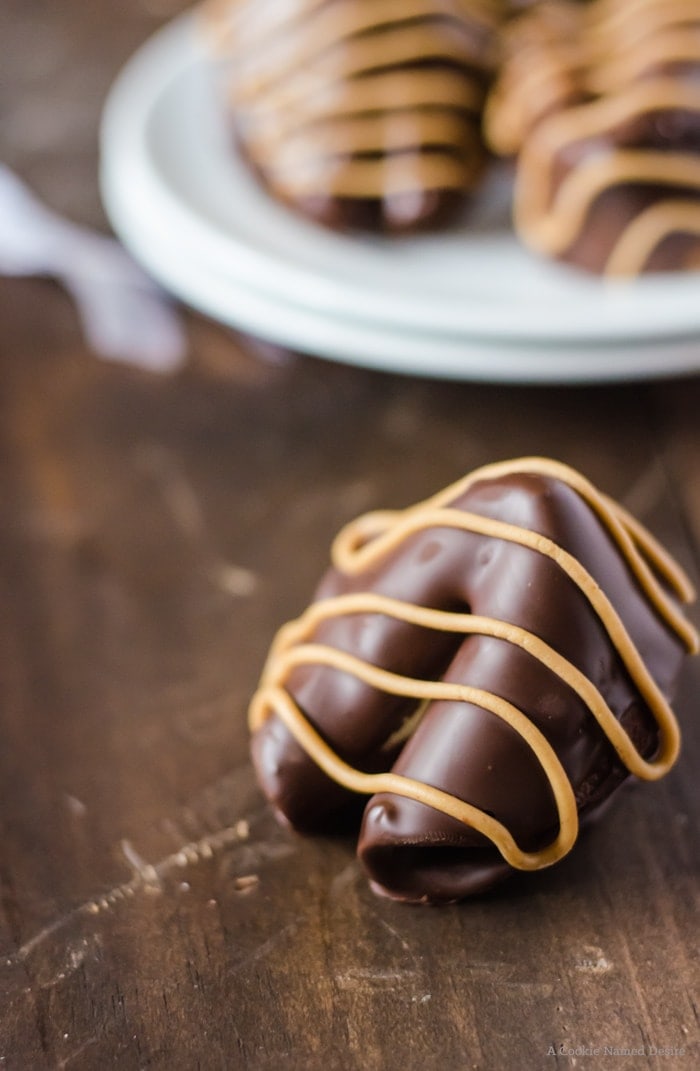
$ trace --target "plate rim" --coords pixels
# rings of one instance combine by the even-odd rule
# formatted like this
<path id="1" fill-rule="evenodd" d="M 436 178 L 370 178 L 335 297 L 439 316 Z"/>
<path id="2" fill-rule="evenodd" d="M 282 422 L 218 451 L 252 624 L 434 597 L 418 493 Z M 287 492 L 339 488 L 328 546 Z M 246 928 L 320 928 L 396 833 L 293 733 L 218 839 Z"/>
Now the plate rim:
<path id="1" fill-rule="evenodd" d="M 403 333 L 358 320 L 350 321 L 280 302 L 276 297 L 217 274 L 208 264 L 189 260 L 183 272 L 181 259 L 162 242 L 154 242 L 139 218 L 129 219 L 129 205 L 116 206 L 116 193 L 112 203 L 119 214 L 127 247 L 160 278 L 167 280 L 169 289 L 198 310 L 233 328 L 253 334 L 321 358 L 388 372 L 432 378 L 516 385 L 588 385 L 694 373 L 700 360 L 700 343 L 671 341 L 660 350 L 658 344 L 570 347 L 569 355 L 558 347 L 534 346 L 536 357 L 528 352 L 526 361 L 522 344 L 446 338 L 437 340 L 417 332 Z"/>

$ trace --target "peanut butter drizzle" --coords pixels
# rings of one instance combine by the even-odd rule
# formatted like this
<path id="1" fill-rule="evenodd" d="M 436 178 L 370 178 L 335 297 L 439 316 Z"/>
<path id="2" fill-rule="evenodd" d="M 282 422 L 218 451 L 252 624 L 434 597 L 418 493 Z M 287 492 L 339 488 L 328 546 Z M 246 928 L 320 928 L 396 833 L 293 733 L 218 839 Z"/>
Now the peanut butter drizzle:
<path id="1" fill-rule="evenodd" d="M 503 0 L 312 0 L 292 0 L 279 4 L 263 0 L 214 0 L 204 7 L 206 27 L 217 54 L 225 60 L 228 98 L 248 154 L 278 195 L 294 199 L 318 196 L 381 199 L 394 193 L 471 188 L 481 171 L 485 155 L 478 131 L 486 78 L 494 63 L 488 43 L 504 8 Z"/>
<path id="2" fill-rule="evenodd" d="M 700 202 L 678 200 L 654 204 L 641 213 L 628 225 L 615 246 L 608 261 L 607 270 L 610 275 L 635 275 L 642 272 L 653 252 L 671 235 L 700 237 Z M 696 263 L 689 268 L 700 266 Z"/>
<path id="3" fill-rule="evenodd" d="M 656 613 L 692 653 L 698 650 L 698 636 L 664 589 L 664 584 L 680 601 L 689 602 L 695 595 L 686 575 L 643 526 L 577 472 L 558 462 L 536 457 L 484 466 L 426 501 L 403 511 L 381 511 L 364 515 L 344 528 L 332 546 L 334 567 L 350 576 L 378 563 L 414 533 L 435 527 L 450 527 L 520 544 L 551 558 L 572 579 L 596 613 L 639 692 L 657 722 L 660 743 L 656 757 L 650 761 L 641 756 L 593 683 L 574 665 L 536 635 L 509 622 L 477 615 L 436 610 L 369 592 L 335 596 L 313 603 L 300 618 L 282 627 L 274 642 L 248 715 L 251 733 L 276 714 L 313 761 L 331 778 L 349 790 L 364 794 L 391 793 L 420 802 L 462 822 L 487 837 L 512 867 L 529 871 L 552 865 L 568 853 L 578 837 L 578 815 L 573 789 L 551 745 L 525 714 L 499 696 L 465 684 L 414 679 L 387 671 L 330 646 L 308 641 L 320 623 L 345 614 L 364 613 L 380 614 L 427 629 L 491 636 L 520 647 L 550 669 L 582 699 L 629 772 L 645 780 L 657 780 L 669 770 L 677 757 L 680 739 L 676 719 L 607 597 L 579 562 L 550 539 L 534 531 L 457 509 L 449 505 L 476 482 L 514 474 L 540 474 L 562 481 L 578 493 L 600 519 Z M 291 670 L 304 665 L 323 665 L 355 676 L 367 685 L 391 694 L 408 697 L 425 706 L 436 699 L 477 704 L 509 724 L 531 748 L 549 781 L 558 812 L 559 833 L 552 843 L 540 851 L 524 852 L 503 824 L 473 805 L 432 786 L 394 773 L 367 774 L 346 764 L 314 729 L 284 686 Z"/>
<path id="4" fill-rule="evenodd" d="M 655 33 L 669 23 L 696 22 L 698 14 L 696 0 L 617 0 L 598 0 L 584 14 L 590 31 L 604 37 L 617 33 L 640 35 Z"/>
<path id="5" fill-rule="evenodd" d="M 617 126 L 666 111 L 700 115 L 700 90 L 691 78 L 673 74 L 673 68 L 695 63 L 700 70 L 700 11 L 694 0 L 598 0 L 587 7 L 552 3 L 524 18 L 514 30 L 512 54 L 487 110 L 486 125 L 494 149 L 505 154 L 520 151 L 517 170 L 514 213 L 516 228 L 528 245 L 547 255 L 562 256 L 580 237 L 593 204 L 606 190 L 631 184 L 665 187 L 669 193 L 658 192 L 659 199 L 644 220 L 633 219 L 618 236 L 604 269 L 608 275 L 639 275 L 661 244 L 675 233 L 693 239 L 698 235 L 698 208 L 692 197 L 700 195 L 700 158 L 690 149 L 625 148 L 614 145 Z M 578 141 L 609 138 L 609 152 L 602 160 L 599 147 L 572 169 L 553 194 L 555 166 Z M 518 39 L 524 44 L 518 55 Z"/>
<path id="6" fill-rule="evenodd" d="M 462 86 L 460 111 L 477 112 L 482 95 L 475 85 L 465 86 L 461 73 L 450 70 L 391 70 L 368 75 L 356 84 L 338 83 L 325 89 L 323 94 L 313 94 L 305 102 L 303 116 L 293 112 L 289 99 L 267 99 L 256 106 L 250 133 L 250 146 L 258 146 L 262 137 L 268 154 L 277 151 L 298 134 L 313 137 L 320 131 L 333 135 L 337 127 L 350 118 L 360 122 L 372 116 L 387 128 L 396 123 L 420 123 L 426 114 L 454 114 L 452 102 Z M 381 112 L 392 110 L 390 125 Z"/>
<path id="7" fill-rule="evenodd" d="M 577 5 L 555 1 L 540 4 L 505 28 L 502 37 L 501 69 L 486 101 L 484 122 L 487 140 L 495 152 L 504 156 L 513 155 L 520 150 L 528 134 L 545 115 L 581 98 L 580 69 L 582 64 L 581 11 Z"/>
<path id="8" fill-rule="evenodd" d="M 553 255 L 563 253 L 575 240 L 583 228 L 588 213 L 596 198 L 610 188 L 628 183 L 695 189 L 700 193 L 700 160 L 685 155 L 644 150 L 627 150 L 617 152 L 607 157 L 594 156 L 570 172 L 562 182 L 551 206 L 541 216 L 535 213 L 544 200 L 542 189 L 532 175 L 527 183 L 523 181 L 515 210 L 516 224 L 534 248 Z M 625 229 L 609 257 L 619 266 L 621 259 L 619 247 L 624 241 L 626 254 L 639 259 L 638 248 L 628 249 L 632 236 Z M 660 201 L 656 206 L 663 215 L 669 205 Z M 626 274 L 630 265 L 625 261 L 621 266 Z M 672 228 L 666 227 L 662 233 L 663 238 Z M 673 201 L 674 210 L 679 206 Z"/>
<path id="9" fill-rule="evenodd" d="M 235 78 L 232 82 L 232 95 L 239 104 L 248 103 L 299 72 L 311 69 L 326 83 L 353 77 L 374 69 L 415 62 L 416 58 L 426 59 L 443 59 L 480 67 L 484 67 L 484 60 L 475 53 L 473 40 L 464 22 L 454 19 L 447 36 L 441 23 L 401 23 L 401 8 L 391 9 L 397 22 L 389 34 L 375 32 L 383 26 L 377 18 L 381 5 L 360 6 L 348 12 L 353 18 L 342 18 L 331 10 L 327 11 L 322 25 L 323 12 L 308 24 L 304 24 L 291 39 L 286 35 L 277 47 L 268 48 L 260 55 L 238 64 Z M 429 12 L 423 2 L 417 6 L 424 18 Z"/>
<path id="10" fill-rule="evenodd" d="M 278 166 L 283 169 L 295 162 L 301 170 L 332 166 L 331 155 L 340 152 L 383 150 L 387 152 L 409 150 L 416 145 L 416 132 L 423 143 L 446 145 L 463 142 L 470 147 L 477 136 L 470 124 L 458 114 L 428 112 L 419 116 L 410 116 L 404 121 L 399 113 L 388 128 L 377 116 L 359 116 L 339 117 L 332 127 L 320 125 L 312 132 L 301 130 L 290 136 L 275 155 L 264 141 L 255 141 L 257 157 L 274 171 Z M 320 149 L 322 160 L 316 160 L 313 156 L 314 148 Z"/>
<path id="11" fill-rule="evenodd" d="M 289 33 L 320 13 L 322 9 L 330 6 L 330 0 L 240 0 L 207 0 L 203 7 L 204 18 L 211 28 L 215 41 L 226 51 L 237 42 L 245 43 L 246 47 L 269 43 L 272 34 Z M 508 4 L 494 0 L 373 0 L 369 5 L 355 5 L 358 14 L 342 15 L 347 20 L 368 18 L 360 10 L 364 6 L 373 12 L 369 22 L 359 23 L 367 28 L 420 17 L 427 14 L 448 18 L 464 14 L 483 27 L 492 28 Z"/>

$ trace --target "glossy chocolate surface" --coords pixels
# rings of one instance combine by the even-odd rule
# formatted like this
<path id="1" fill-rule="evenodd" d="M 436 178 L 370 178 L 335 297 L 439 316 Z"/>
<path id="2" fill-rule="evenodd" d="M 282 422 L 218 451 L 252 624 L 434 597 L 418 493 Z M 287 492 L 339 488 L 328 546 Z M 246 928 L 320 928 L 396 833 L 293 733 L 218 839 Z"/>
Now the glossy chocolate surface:
<path id="1" fill-rule="evenodd" d="M 454 529 L 434 528 L 413 534 L 373 567 L 352 577 L 331 568 L 318 589 L 317 599 L 366 589 L 423 606 L 499 618 L 531 631 L 564 655 L 594 683 L 643 756 L 653 756 L 658 744 L 656 725 L 587 600 L 556 563 L 527 547 Z M 434 701 L 397 758 L 381 746 L 411 712 L 411 702 L 381 693 L 349 675 L 327 667 L 306 666 L 291 672 L 287 687 L 307 717 L 343 759 L 365 770 L 389 769 L 444 789 L 500 819 L 524 850 L 543 848 L 557 833 L 557 816 L 550 785 L 535 755 L 514 730 L 480 707 L 461 702 Z M 572 785 L 582 820 L 593 818 L 628 774 L 601 730 L 579 698 L 556 674 L 525 652 L 499 639 L 428 631 L 375 613 L 337 617 L 320 625 L 313 638 L 400 674 L 465 683 L 497 693 L 519 707 L 550 741 Z M 610 537 L 586 503 L 569 486 L 547 476 L 516 474 L 476 483 L 452 506 L 541 532 L 572 554 L 592 575 L 610 599 L 658 686 L 669 697 L 683 656 L 682 644 L 652 609 Z M 413 800 L 383 794 L 368 800 L 360 833 L 359 854 L 376 891 L 404 900 L 439 902 L 455 900 L 492 886 L 512 870 L 490 843 L 463 824 Z M 261 786 L 280 814 L 296 828 L 307 830 L 331 828 L 351 814 L 357 799 L 326 777 L 299 747 L 278 718 L 272 716 L 254 736 L 253 755 Z"/>

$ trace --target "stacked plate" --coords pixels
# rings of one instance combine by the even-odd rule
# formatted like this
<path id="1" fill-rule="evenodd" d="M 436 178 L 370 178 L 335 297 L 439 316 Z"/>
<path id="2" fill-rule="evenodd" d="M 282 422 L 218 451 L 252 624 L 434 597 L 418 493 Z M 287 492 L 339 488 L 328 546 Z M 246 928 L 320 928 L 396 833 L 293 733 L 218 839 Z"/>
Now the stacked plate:
<path id="1" fill-rule="evenodd" d="M 463 224 L 446 234 L 405 239 L 352 238 L 329 233 L 292 215 L 265 194 L 233 149 L 195 19 L 190 14 L 170 24 L 142 47 L 119 76 L 106 103 L 102 132 L 102 193 L 113 226 L 127 247 L 164 286 L 187 303 L 229 325 L 291 348 L 330 358 L 399 372 L 464 379 L 512 382 L 596 382 L 700 371 L 700 278 L 697 274 L 649 277 L 633 282 L 603 282 L 532 258 L 519 246 L 509 226 L 509 178 L 496 173 Z"/>

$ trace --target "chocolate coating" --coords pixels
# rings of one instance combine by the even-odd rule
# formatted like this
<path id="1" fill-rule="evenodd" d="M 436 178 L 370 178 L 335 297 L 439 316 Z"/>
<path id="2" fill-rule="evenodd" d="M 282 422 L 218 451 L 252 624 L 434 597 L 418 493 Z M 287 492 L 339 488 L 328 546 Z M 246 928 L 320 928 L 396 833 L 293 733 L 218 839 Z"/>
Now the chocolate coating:
<path id="1" fill-rule="evenodd" d="M 557 562 L 533 549 L 500 539 L 445 526 L 415 531 L 368 568 L 353 575 L 332 567 L 321 582 L 316 600 L 367 590 L 420 606 L 499 619 L 527 630 L 554 648 L 594 683 L 642 756 L 650 759 L 659 747 L 659 728 L 590 603 Z M 494 816 L 509 829 L 521 849 L 534 852 L 550 843 L 557 834 L 558 817 L 550 783 L 537 756 L 515 729 L 478 704 L 440 699 L 431 701 L 410 740 L 392 750 L 383 745 L 416 705 L 410 699 L 389 695 L 345 672 L 322 665 L 306 665 L 292 670 L 285 684 L 300 709 L 342 759 L 364 770 L 388 770 L 440 788 Z M 491 635 L 465 635 L 422 628 L 375 612 L 335 616 L 317 626 L 308 640 L 352 653 L 372 665 L 414 678 L 462 683 L 499 695 L 519 708 L 551 744 L 570 782 L 582 821 L 594 818 L 629 773 L 584 702 L 562 678 L 527 651 Z M 659 689 L 670 698 L 686 647 L 646 598 L 614 540 L 589 505 L 572 487 L 546 474 L 517 472 L 474 483 L 449 506 L 543 534 L 578 560 L 608 596 Z M 358 853 L 376 891 L 399 899 L 426 902 L 452 901 L 489 888 L 513 871 L 483 834 L 421 802 L 385 792 L 367 802 L 359 838 Z M 355 797 L 320 771 L 274 713 L 253 736 L 252 753 L 262 788 L 284 819 L 301 830 L 328 829 L 353 807 Z"/>

